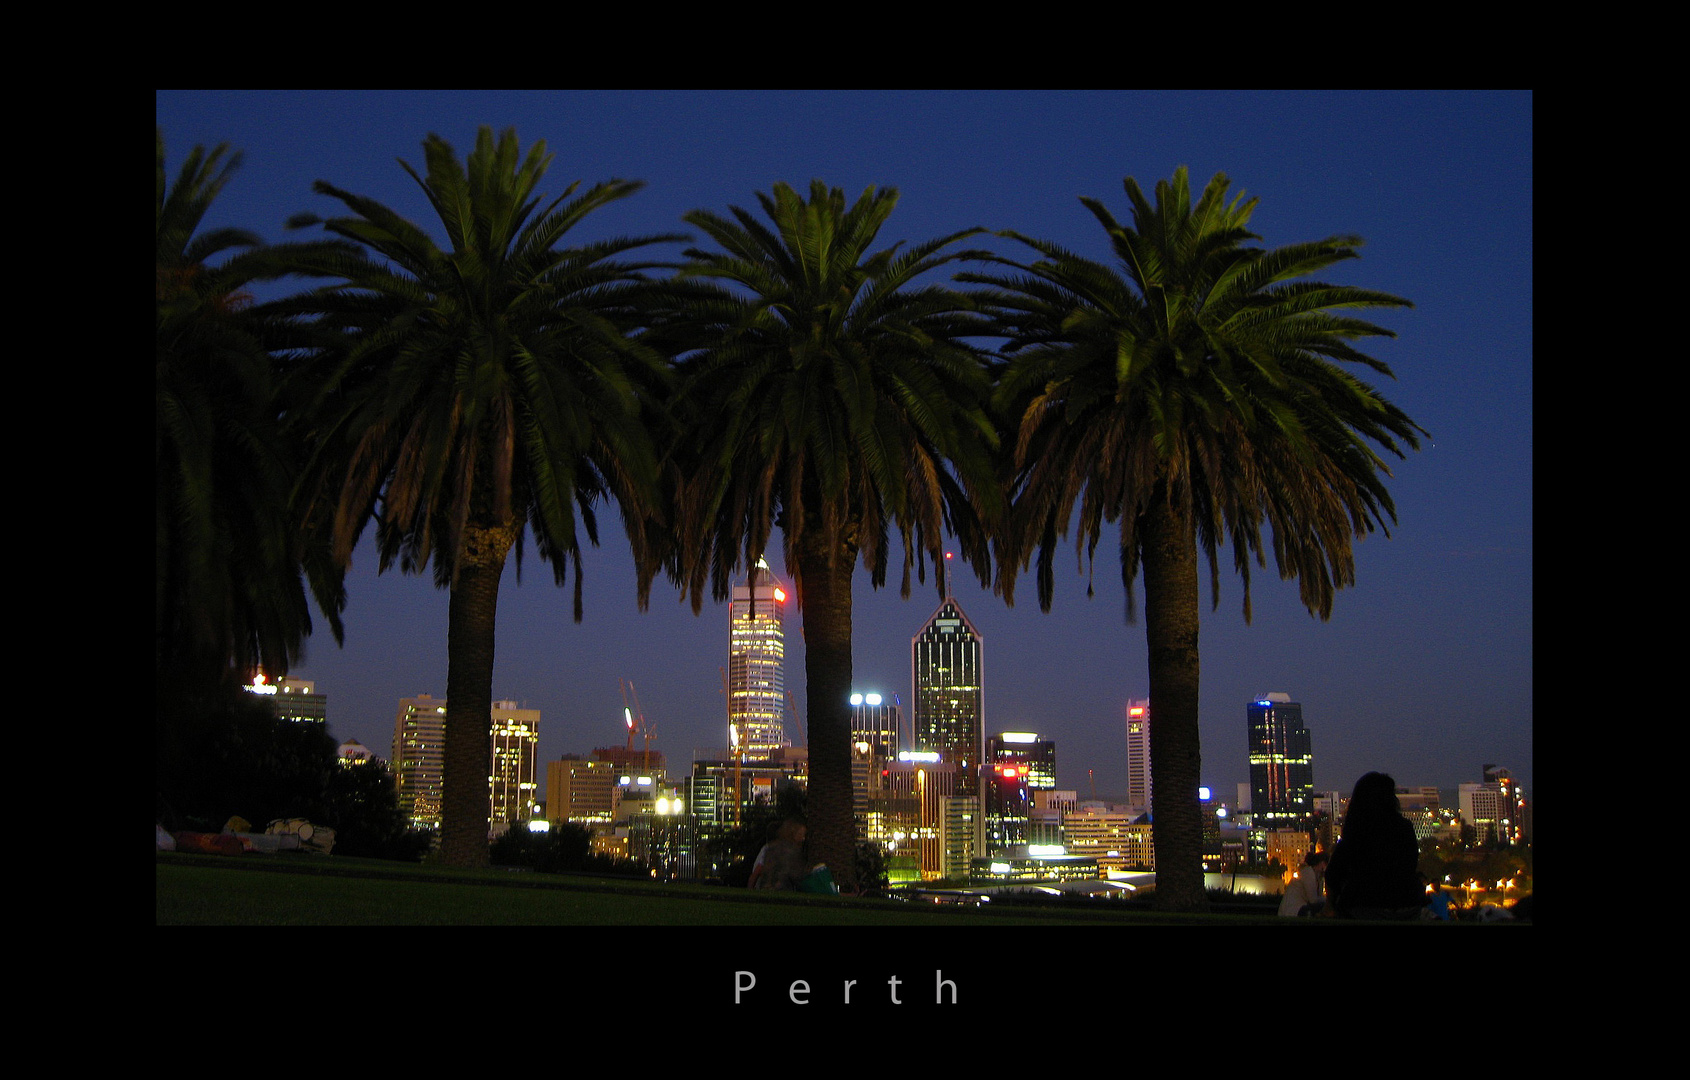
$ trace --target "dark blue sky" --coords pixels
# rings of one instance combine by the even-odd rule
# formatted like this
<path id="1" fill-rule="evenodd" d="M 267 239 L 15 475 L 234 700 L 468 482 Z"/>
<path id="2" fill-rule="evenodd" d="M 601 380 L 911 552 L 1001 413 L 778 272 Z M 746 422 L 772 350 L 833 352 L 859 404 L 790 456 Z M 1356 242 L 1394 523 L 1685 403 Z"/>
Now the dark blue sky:
<path id="1" fill-rule="evenodd" d="M 289 214 L 341 208 L 310 190 L 317 178 L 380 199 L 439 236 L 421 193 L 395 160 L 422 165 L 421 140 L 438 132 L 467 155 L 479 124 L 516 128 L 525 146 L 542 138 L 556 157 L 541 192 L 617 177 L 646 180 L 646 191 L 596 214 L 579 237 L 682 231 L 687 210 L 750 206 L 778 180 L 802 188 L 818 177 L 854 197 L 870 184 L 897 187 L 903 195 L 880 240 L 922 240 L 973 226 L 1018 230 L 1106 260 L 1105 236 L 1077 198 L 1097 197 L 1126 220 L 1125 175 L 1147 188 L 1186 164 L 1197 187 L 1219 170 L 1260 201 L 1252 225 L 1270 247 L 1350 232 L 1366 239 L 1363 256 L 1327 276 L 1411 298 L 1416 308 L 1375 315 L 1400 336 L 1365 347 L 1394 368 L 1395 382 L 1372 381 L 1433 435 L 1420 452 L 1393 466 L 1399 526 L 1357 545 L 1357 587 L 1341 592 L 1329 623 L 1308 615 L 1270 567 L 1253 575 L 1254 624 L 1244 625 L 1237 577 L 1222 577 L 1220 605 L 1202 625 L 1203 780 L 1229 803 L 1245 778 L 1245 703 L 1272 690 L 1299 700 L 1314 742 L 1316 787 L 1343 791 L 1370 768 L 1450 791 L 1492 761 L 1532 784 L 1532 96 L 1526 92 L 751 91 L 343 92 L 158 91 L 156 102 L 172 174 L 192 146 L 230 142 L 246 161 L 205 224 L 242 226 L 279 241 Z M 623 740 L 621 679 L 630 679 L 673 767 L 726 740 L 718 669 L 726 660 L 726 606 L 708 606 L 698 618 L 660 583 L 649 612 L 637 612 L 626 542 L 612 530 L 586 559 L 585 622 L 572 623 L 570 595 L 531 554 L 520 585 L 508 570 L 501 599 L 494 694 L 542 710 L 542 760 Z M 1051 614 L 1040 613 L 1029 581 L 1012 610 L 964 577 L 957 596 L 985 637 L 987 730 L 1032 729 L 1057 740 L 1060 785 L 1114 796 L 1125 790 L 1123 706 L 1147 692 L 1143 625 L 1126 625 L 1117 558 L 1106 540 L 1096 570 L 1096 598 L 1070 556 Z M 446 691 L 446 597 L 427 577 L 377 576 L 370 551 L 360 550 L 351 579 L 345 648 L 319 633 L 297 674 L 318 680 L 336 737 L 355 737 L 386 757 L 398 698 Z M 905 602 L 892 585 L 876 594 L 858 571 L 854 661 L 859 686 L 909 696 L 909 640 L 939 602 L 931 582 Z M 797 616 L 789 618 L 788 686 L 803 702 L 802 645 Z M 1006 255 L 1028 254 L 1009 241 L 988 242 Z"/>

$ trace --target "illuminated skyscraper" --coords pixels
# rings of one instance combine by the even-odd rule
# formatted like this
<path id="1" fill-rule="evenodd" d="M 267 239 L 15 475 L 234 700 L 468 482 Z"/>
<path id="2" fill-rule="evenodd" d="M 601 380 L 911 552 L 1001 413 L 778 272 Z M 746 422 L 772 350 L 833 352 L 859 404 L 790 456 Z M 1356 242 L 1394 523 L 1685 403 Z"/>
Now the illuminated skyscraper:
<path id="1" fill-rule="evenodd" d="M 1247 706 L 1252 828 L 1272 830 L 1305 828 L 1314 812 L 1311 737 L 1303 724 L 1300 704 L 1292 702 L 1285 693 L 1271 693 Z"/>
<path id="2" fill-rule="evenodd" d="M 491 756 L 490 769 L 491 821 L 496 832 L 516 823 L 529 821 L 538 816 L 537 750 L 540 710 L 519 708 L 516 701 L 493 701 L 491 713 Z"/>
<path id="3" fill-rule="evenodd" d="M 392 766 L 396 780 L 401 809 L 415 827 L 437 827 L 440 822 L 446 701 L 423 694 L 399 701 L 393 743 Z"/>
<path id="4" fill-rule="evenodd" d="M 1132 700 L 1128 703 L 1126 721 L 1127 763 L 1127 789 L 1129 807 L 1141 814 L 1151 813 L 1153 792 L 1151 776 L 1150 741 L 1151 714 L 1148 700 Z"/>
<path id="5" fill-rule="evenodd" d="M 939 752 L 942 760 L 956 767 L 956 793 L 958 797 L 978 796 L 984 722 L 982 671 L 982 642 L 979 634 L 953 597 L 947 597 L 912 642 L 913 721 L 915 750 Z"/>
<path id="6" fill-rule="evenodd" d="M 765 559 L 759 557 L 745 585 L 734 588 L 730 604 L 730 636 L 727 674 L 729 706 L 730 740 L 736 737 L 748 760 L 766 760 L 778 749 L 789 744 L 783 725 L 785 706 L 783 616 L 788 593 L 774 576 Z"/>
<path id="7" fill-rule="evenodd" d="M 426 694 L 400 700 L 395 727 L 392 764 L 401 808 L 415 827 L 433 828 L 440 824 L 446 701 Z M 489 718 L 491 749 L 489 768 L 490 823 L 498 823 L 500 831 L 511 822 L 531 819 L 537 811 L 538 792 L 536 758 L 540 710 L 517 709 L 515 701 L 494 701 Z"/>

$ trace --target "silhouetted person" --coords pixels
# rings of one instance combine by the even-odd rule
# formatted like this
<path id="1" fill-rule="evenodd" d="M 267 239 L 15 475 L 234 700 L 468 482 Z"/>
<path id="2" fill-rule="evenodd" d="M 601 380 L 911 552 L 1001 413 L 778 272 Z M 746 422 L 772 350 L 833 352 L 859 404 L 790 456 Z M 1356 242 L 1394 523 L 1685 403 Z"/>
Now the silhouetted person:
<path id="1" fill-rule="evenodd" d="M 1342 838 L 1334 848 L 1326 873 L 1327 891 L 1336 914 L 1343 919 L 1418 919 L 1427 901 L 1417 870 L 1419 847 L 1412 825 L 1401 814 L 1392 776 L 1371 771 L 1356 781 L 1342 825 Z"/>

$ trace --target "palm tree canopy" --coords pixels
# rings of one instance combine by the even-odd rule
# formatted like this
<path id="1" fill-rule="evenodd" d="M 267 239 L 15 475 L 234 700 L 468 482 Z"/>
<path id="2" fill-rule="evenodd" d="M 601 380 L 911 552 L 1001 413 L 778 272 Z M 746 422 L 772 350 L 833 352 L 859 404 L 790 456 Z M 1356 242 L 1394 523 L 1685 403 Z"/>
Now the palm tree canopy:
<path id="1" fill-rule="evenodd" d="M 945 533 L 953 531 L 984 582 L 989 581 L 989 553 L 981 523 L 996 513 L 1002 499 L 990 467 L 996 436 L 986 406 L 990 387 L 980 351 L 967 340 L 990 332 L 965 295 L 918 278 L 952 260 L 985 257 L 981 252 L 944 249 L 982 229 L 965 230 L 904 249 L 902 244 L 870 250 L 899 197 L 895 189 L 868 187 L 854 203 L 817 179 L 806 198 L 785 183 L 757 196 L 768 223 L 738 206 L 726 217 L 701 209 L 684 217 L 722 250 L 689 249 L 681 287 L 691 284 L 664 330 L 683 352 L 681 401 L 695 418 L 688 470 L 701 481 L 682 499 L 683 533 L 709 538 L 676 574 L 699 606 L 708 580 L 715 599 L 726 599 L 733 570 L 760 557 L 774 525 L 783 527 L 789 573 L 798 574 L 796 550 L 814 532 L 832 552 L 864 560 L 876 588 L 884 583 L 892 529 L 904 546 L 903 591 L 908 594 L 913 561 L 924 578 L 927 559 L 941 560 Z"/>
<path id="2" fill-rule="evenodd" d="M 662 360 L 629 337 L 641 319 L 638 294 L 659 262 L 622 260 L 624 252 L 686 236 L 617 237 L 568 248 L 558 244 L 592 212 L 641 190 L 640 181 L 606 180 L 577 195 L 578 181 L 545 205 L 534 192 L 553 157 L 539 141 L 523 156 L 513 129 L 497 138 L 484 126 L 466 162 L 437 134 L 425 140 L 425 173 L 400 162 L 427 196 L 445 232 L 448 248 L 379 202 L 318 181 L 315 189 L 342 202 L 355 215 L 326 219 L 299 214 L 293 226 L 317 224 L 366 248 L 368 255 L 321 261 L 312 272 L 344 280 L 309 297 L 304 305 L 339 342 L 298 375 L 299 410 L 314 418 L 319 455 L 308 496 L 334 507 L 330 526 L 337 558 L 347 559 L 371 513 L 377 518 L 380 565 L 419 573 L 433 556 L 436 584 L 449 585 L 457 570 L 469 521 L 527 523 L 561 586 L 570 560 L 576 568 L 576 619 L 581 619 L 579 527 L 597 544 L 596 502 L 611 496 L 631 524 L 650 512 L 656 456 L 647 426 L 668 374 Z"/>
<path id="3" fill-rule="evenodd" d="M 294 328 L 269 305 L 254 304 L 249 285 L 285 276 L 294 257 L 327 257 L 335 245 L 265 245 L 255 233 L 237 228 L 199 229 L 205 216 L 240 164 L 241 156 L 222 144 L 209 151 L 197 146 L 168 181 L 163 131 L 156 131 L 155 610 L 158 663 L 210 665 L 242 679 L 259 667 L 275 675 L 286 672 L 313 626 L 301 579 L 301 546 L 286 507 L 297 464 L 280 420 L 272 353 L 295 345 Z M 319 602 L 338 641 L 341 637 L 339 576 L 326 572 L 312 577 Z"/>
<path id="4" fill-rule="evenodd" d="M 1344 235 L 1270 250 L 1248 245 L 1259 238 L 1247 228 L 1257 200 L 1228 195 L 1229 179 L 1217 173 L 1194 203 L 1183 166 L 1148 199 L 1133 179 L 1125 179 L 1133 224 L 1120 224 L 1099 201 L 1081 199 L 1109 236 L 1116 262 L 1109 266 L 1020 233 L 1007 233 L 1043 256 L 1028 264 L 999 259 L 1016 273 L 962 274 L 958 279 L 991 287 L 985 298 L 1009 343 L 995 403 L 1017 424 L 1014 521 L 1003 542 L 998 588 L 1012 600 L 1014 576 L 1038 552 L 1039 601 L 1048 611 L 1053 587 L 1052 549 L 1078 513 L 1077 545 L 1093 556 L 1103 522 L 1120 522 L 1121 567 L 1130 620 L 1140 556 L 1138 529 L 1152 498 L 1166 498 L 1191 519 L 1210 568 L 1213 604 L 1219 604 L 1218 546 L 1229 542 L 1244 585 L 1244 616 L 1250 618 L 1250 564 L 1264 565 L 1268 545 L 1281 578 L 1298 578 L 1303 604 L 1329 618 L 1335 589 L 1354 582 L 1352 539 L 1395 521 L 1395 507 L 1382 479 L 1390 474 L 1380 450 L 1400 457 L 1424 430 L 1343 366 L 1356 363 L 1388 377 L 1388 367 L 1352 346 L 1358 338 L 1395 335 L 1351 313 L 1370 308 L 1412 306 L 1406 300 L 1381 292 L 1305 279 L 1358 254 L 1359 238 Z"/>

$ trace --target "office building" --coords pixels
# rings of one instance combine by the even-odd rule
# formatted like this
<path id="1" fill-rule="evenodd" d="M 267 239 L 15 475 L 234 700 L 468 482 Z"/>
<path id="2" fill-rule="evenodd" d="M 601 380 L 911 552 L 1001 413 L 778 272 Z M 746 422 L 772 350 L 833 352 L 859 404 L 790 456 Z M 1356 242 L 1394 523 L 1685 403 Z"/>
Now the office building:
<path id="1" fill-rule="evenodd" d="M 1509 769 L 1486 763 L 1482 768 L 1485 783 L 1496 784 L 1505 811 L 1502 821 L 1501 837 L 1507 844 L 1516 845 L 1531 842 L 1531 808 L 1525 797 L 1522 788 Z"/>
<path id="2" fill-rule="evenodd" d="M 366 747 L 355 739 L 350 739 L 338 745 L 336 754 L 338 763 L 343 766 L 349 766 L 376 763 L 384 764 Z"/>
<path id="3" fill-rule="evenodd" d="M 1141 813 L 1152 813 L 1152 781 L 1150 747 L 1150 730 L 1151 716 L 1148 700 L 1130 700 L 1126 712 L 1127 772 L 1127 793 L 1129 806 Z"/>
<path id="4" fill-rule="evenodd" d="M 1290 848 L 1293 834 L 1303 834 L 1305 846 L 1308 833 L 1314 825 L 1314 794 L 1311 741 L 1302 721 L 1301 706 L 1283 693 L 1271 693 L 1247 705 L 1247 732 L 1251 798 L 1251 826 L 1248 836 L 1250 862 L 1268 863 Z"/>
<path id="5" fill-rule="evenodd" d="M 994 855 L 1013 846 L 1026 844 L 1031 808 L 1027 770 L 1021 765 L 993 763 L 982 769 L 983 855 Z"/>
<path id="6" fill-rule="evenodd" d="M 584 760 L 577 757 L 567 757 L 561 760 L 549 762 L 546 771 L 546 817 L 549 822 L 606 823 L 612 821 L 613 789 L 619 775 L 615 763 L 601 760 Z"/>
<path id="7" fill-rule="evenodd" d="M 938 841 L 941 877 L 953 880 L 967 880 L 971 877 L 973 859 L 984 855 L 984 824 L 980 798 L 976 795 L 959 795 L 952 797 L 943 797 L 939 800 Z"/>
<path id="8" fill-rule="evenodd" d="M 391 762 L 395 774 L 400 806 L 414 827 L 439 827 L 444 766 L 444 738 L 446 702 L 422 693 L 414 698 L 401 698 L 396 719 Z"/>
<path id="9" fill-rule="evenodd" d="M 260 671 L 255 677 L 253 683 L 245 687 L 248 692 L 266 698 L 277 718 L 303 722 L 326 723 L 326 695 L 318 693 L 314 681 L 292 677 L 284 677 L 278 681 L 269 681 Z"/>
<path id="10" fill-rule="evenodd" d="M 984 726 L 982 638 L 953 597 L 947 597 L 912 641 L 913 723 L 915 750 L 936 752 L 956 769 L 959 796 L 978 796 Z"/>
<path id="11" fill-rule="evenodd" d="M 866 744 L 878 759 L 895 760 L 901 750 L 909 749 L 902 735 L 902 719 L 900 706 L 895 695 L 889 700 L 882 692 L 853 692 L 850 697 L 852 738 L 854 743 Z"/>
<path id="12" fill-rule="evenodd" d="M 1064 846 L 1070 854 L 1089 856 L 1104 872 L 1153 871 L 1155 866 L 1152 827 L 1131 808 L 1117 809 L 1093 802 L 1076 805 L 1063 815 Z"/>
<path id="13" fill-rule="evenodd" d="M 1485 779 L 1478 783 L 1461 783 L 1458 787 L 1458 805 L 1461 821 L 1474 829 L 1474 841 L 1480 845 L 1505 844 L 1520 844 L 1528 841 L 1525 799 L 1519 785 L 1507 769 L 1487 764 L 1483 772 Z"/>
<path id="14" fill-rule="evenodd" d="M 592 759 L 610 763 L 623 775 L 643 775 L 661 778 L 666 776 L 666 759 L 663 752 L 646 747 L 642 748 L 613 746 L 595 748 L 592 752 Z"/>
<path id="15" fill-rule="evenodd" d="M 1282 693 L 1273 693 L 1247 705 L 1247 720 L 1252 822 L 1255 827 L 1269 829 L 1306 828 L 1313 811 L 1313 782 L 1311 741 L 1302 719 L 1301 706 Z"/>
<path id="16" fill-rule="evenodd" d="M 440 822 L 447 701 L 424 694 L 400 700 L 395 722 L 392 763 L 400 806 L 414 827 L 437 828 Z M 488 766 L 490 822 L 495 833 L 501 833 L 513 822 L 530 820 L 538 813 L 537 754 L 539 710 L 520 709 L 514 701 L 494 701 L 489 717 L 491 752 Z"/>
<path id="17" fill-rule="evenodd" d="M 506 700 L 492 702 L 490 731 L 491 743 L 490 783 L 492 829 L 496 836 L 515 824 L 529 822 L 539 815 L 539 792 L 537 769 L 539 710 L 520 708 L 515 701 Z"/>
<path id="18" fill-rule="evenodd" d="M 746 810 L 760 802 L 773 807 L 780 791 L 789 786 L 806 789 L 808 781 L 808 764 L 805 749 L 788 747 L 776 752 L 772 757 L 754 762 L 736 760 L 728 753 L 694 760 L 684 793 L 692 814 L 701 825 L 735 825 L 741 821 Z"/>
<path id="19" fill-rule="evenodd" d="M 929 880 L 945 876 L 946 850 L 944 826 L 948 802 L 955 793 L 957 779 L 954 767 L 940 760 L 935 752 L 901 751 L 898 760 L 887 765 L 879 799 L 871 799 L 868 828 L 879 828 L 878 838 L 893 840 L 901 850 L 915 849 L 915 864 L 920 877 Z"/>
<path id="20" fill-rule="evenodd" d="M 1042 740 L 1034 732 L 1002 732 L 987 738 L 983 779 L 986 855 L 995 855 L 1013 846 L 1041 842 L 1032 832 L 1034 792 L 1052 791 L 1055 787 L 1055 743 L 1050 740 Z"/>
<path id="21" fill-rule="evenodd" d="M 1035 732 L 1002 732 L 988 737 L 985 759 L 988 766 L 1014 765 L 1020 769 L 1030 791 L 1048 791 L 1056 788 L 1055 745 L 1054 740 L 1042 739 Z"/>
<path id="22" fill-rule="evenodd" d="M 783 616 L 789 592 L 773 574 L 764 558 L 759 557 L 745 584 L 734 588 L 729 606 L 730 624 L 727 682 L 730 744 L 742 748 L 747 760 L 767 760 L 775 750 L 790 744 L 784 730 L 785 705 Z"/>

